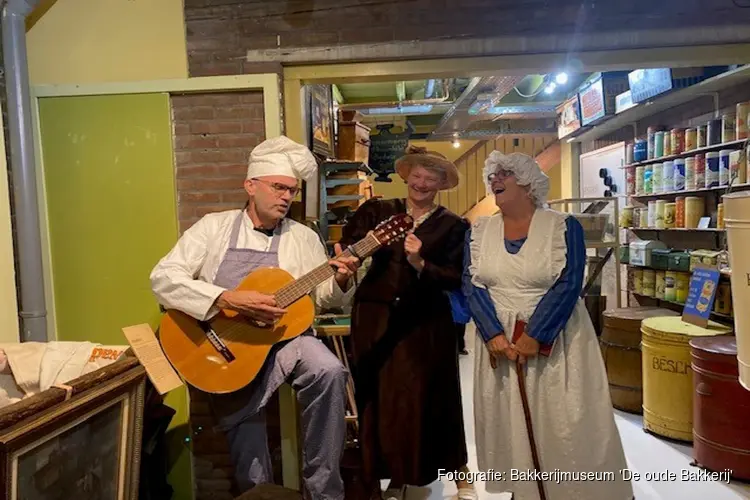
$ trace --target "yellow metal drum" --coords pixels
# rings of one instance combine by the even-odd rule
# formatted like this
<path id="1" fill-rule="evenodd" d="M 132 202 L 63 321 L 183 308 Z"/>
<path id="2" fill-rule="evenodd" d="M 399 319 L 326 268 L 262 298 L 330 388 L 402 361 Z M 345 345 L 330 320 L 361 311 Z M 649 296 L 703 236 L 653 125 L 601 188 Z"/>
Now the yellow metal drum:
<path id="1" fill-rule="evenodd" d="M 692 338 L 732 334 L 732 329 L 711 321 L 706 329 L 682 321 L 681 317 L 676 317 L 656 317 L 644 319 L 641 325 L 642 340 L 643 398 L 643 424 L 645 430 L 664 437 L 683 441 L 692 442 L 693 398 L 693 385 L 691 363 L 691 350 L 689 342 Z"/>

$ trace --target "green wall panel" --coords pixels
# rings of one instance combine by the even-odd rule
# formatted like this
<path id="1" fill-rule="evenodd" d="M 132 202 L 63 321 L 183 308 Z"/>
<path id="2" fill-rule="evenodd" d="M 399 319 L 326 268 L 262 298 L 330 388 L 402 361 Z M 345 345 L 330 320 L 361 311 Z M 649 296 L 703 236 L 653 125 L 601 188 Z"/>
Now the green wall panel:
<path id="1" fill-rule="evenodd" d="M 150 289 L 149 274 L 156 262 L 171 249 L 178 237 L 170 103 L 169 94 L 123 95 L 47 98 L 40 99 L 40 117 L 56 314 L 57 339 L 61 341 L 89 341 L 107 344 L 127 344 L 121 327 L 146 322 L 156 329 L 160 316 L 158 306 Z M 170 483 L 174 489 L 173 500 L 189 500 L 193 498 L 189 449 L 185 439 L 189 436 L 187 390 L 180 388 L 166 395 L 166 403 L 177 411 L 171 423 L 167 438 L 170 445 Z"/>
<path id="2" fill-rule="evenodd" d="M 49 222 L 58 340 L 124 344 L 121 327 L 147 322 L 156 327 L 159 317 L 158 306 L 150 290 L 149 275 L 152 268 L 177 240 L 177 228 L 170 105 L 168 94 L 148 94 L 49 98 L 40 99 L 40 118 Z"/>

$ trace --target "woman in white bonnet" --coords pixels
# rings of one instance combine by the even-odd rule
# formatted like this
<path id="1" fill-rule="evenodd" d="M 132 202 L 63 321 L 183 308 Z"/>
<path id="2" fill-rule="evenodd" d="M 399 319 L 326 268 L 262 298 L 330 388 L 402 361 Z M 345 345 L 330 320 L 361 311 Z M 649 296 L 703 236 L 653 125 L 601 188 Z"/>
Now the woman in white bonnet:
<path id="1" fill-rule="evenodd" d="M 467 234 L 464 264 L 463 291 L 478 331 L 487 348 L 476 350 L 474 382 L 475 425 L 479 470 L 497 472 L 486 483 L 487 492 L 512 491 L 515 499 L 534 500 L 540 497 L 534 477 L 513 477 L 512 470 L 533 471 L 534 467 L 516 371 L 516 362 L 523 365 L 534 436 L 542 473 L 603 473 L 604 480 L 587 480 L 563 475 L 543 483 L 547 500 L 627 500 L 633 497 L 632 485 L 619 472 L 627 466 L 620 438 L 615 425 L 605 369 L 592 323 L 585 307 L 580 299 L 586 256 L 582 227 L 575 217 L 545 208 L 550 181 L 531 157 L 518 153 L 507 155 L 494 150 L 485 163 L 485 181 L 500 210 L 496 215 L 478 220 Z M 516 321 L 526 322 L 524 333 L 513 343 Z"/>

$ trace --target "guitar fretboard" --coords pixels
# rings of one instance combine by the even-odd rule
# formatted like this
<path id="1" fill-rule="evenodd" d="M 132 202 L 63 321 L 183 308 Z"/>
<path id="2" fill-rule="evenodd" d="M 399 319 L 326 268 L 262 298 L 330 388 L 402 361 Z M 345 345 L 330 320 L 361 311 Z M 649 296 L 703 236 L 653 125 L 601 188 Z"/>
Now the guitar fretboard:
<path id="1" fill-rule="evenodd" d="M 335 269 L 326 262 L 293 282 L 281 288 L 275 295 L 276 302 L 280 308 L 285 308 L 311 292 L 320 284 L 335 275 Z M 345 250 L 341 255 L 349 257 L 355 255 L 363 259 L 369 256 L 380 246 L 380 242 L 373 236 L 369 235 Z M 354 248 L 354 253 L 349 249 Z"/>

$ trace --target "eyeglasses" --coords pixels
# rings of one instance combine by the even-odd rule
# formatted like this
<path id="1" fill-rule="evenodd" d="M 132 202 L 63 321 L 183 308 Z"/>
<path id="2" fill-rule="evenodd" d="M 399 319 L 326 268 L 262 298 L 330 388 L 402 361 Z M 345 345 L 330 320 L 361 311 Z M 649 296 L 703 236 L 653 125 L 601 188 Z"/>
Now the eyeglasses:
<path id="1" fill-rule="evenodd" d="M 301 191 L 301 188 L 297 186 L 288 186 L 283 184 L 277 183 L 271 183 L 258 179 L 253 179 L 254 181 L 262 183 L 270 187 L 277 196 L 280 197 L 284 195 L 288 191 L 293 198 Z"/>
<path id="2" fill-rule="evenodd" d="M 514 173 L 509 170 L 501 169 L 496 172 L 491 174 L 489 174 L 487 178 L 489 183 L 491 183 L 497 178 L 505 179 L 506 178 L 513 177 Z"/>

